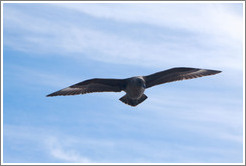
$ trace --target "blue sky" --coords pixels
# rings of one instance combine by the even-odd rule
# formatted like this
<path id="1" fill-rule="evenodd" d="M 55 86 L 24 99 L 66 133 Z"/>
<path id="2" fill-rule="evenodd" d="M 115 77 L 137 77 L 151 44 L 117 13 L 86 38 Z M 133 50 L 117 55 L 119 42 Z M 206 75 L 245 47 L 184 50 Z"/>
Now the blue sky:
<path id="1" fill-rule="evenodd" d="M 243 163 L 243 7 L 242 3 L 127 3 L 122 4 L 118 3 L 35 3 L 3 3 L 3 10 L 3 162 L 8 163 L 229 163 Z M 146 75 L 173 67 L 193 67 L 219 70 L 224 71 L 217 75 L 190 80 L 166 84 L 147 89 L 145 93 L 149 98 L 137 107 L 129 107 L 118 100 L 125 93 L 100 93 L 72 96 L 47 98 L 46 95 L 81 81 L 92 78 L 125 78 L 138 75 Z"/>

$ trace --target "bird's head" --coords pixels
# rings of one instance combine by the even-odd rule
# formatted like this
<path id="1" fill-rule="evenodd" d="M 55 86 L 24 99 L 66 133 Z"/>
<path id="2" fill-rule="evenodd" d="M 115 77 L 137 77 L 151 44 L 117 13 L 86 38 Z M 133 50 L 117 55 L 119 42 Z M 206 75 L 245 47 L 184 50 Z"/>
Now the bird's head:
<path id="1" fill-rule="evenodd" d="M 146 88 L 145 81 L 143 78 L 139 77 L 134 77 L 136 78 L 132 79 L 134 85 L 140 87 Z"/>

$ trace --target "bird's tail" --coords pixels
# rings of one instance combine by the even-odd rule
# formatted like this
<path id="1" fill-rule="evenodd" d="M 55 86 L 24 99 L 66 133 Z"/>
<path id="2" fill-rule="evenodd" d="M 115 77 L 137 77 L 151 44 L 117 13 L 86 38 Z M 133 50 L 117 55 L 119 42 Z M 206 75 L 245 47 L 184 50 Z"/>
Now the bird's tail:
<path id="1" fill-rule="evenodd" d="M 132 99 L 130 98 L 126 95 L 125 95 L 119 99 L 121 101 L 126 104 L 130 105 L 131 106 L 135 106 L 139 104 L 145 100 L 146 98 L 147 100 L 147 96 L 144 94 L 140 97 L 142 98 L 136 99 Z"/>

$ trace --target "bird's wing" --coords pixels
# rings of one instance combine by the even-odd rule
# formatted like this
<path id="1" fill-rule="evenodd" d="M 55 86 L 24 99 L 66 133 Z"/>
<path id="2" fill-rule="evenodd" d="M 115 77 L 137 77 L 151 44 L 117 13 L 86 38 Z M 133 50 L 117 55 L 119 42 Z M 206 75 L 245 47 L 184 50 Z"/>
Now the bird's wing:
<path id="1" fill-rule="evenodd" d="M 213 70 L 201 69 L 195 68 L 191 68 L 182 67 L 178 68 L 173 68 L 163 71 L 159 72 L 146 76 L 144 76 L 144 78 L 146 82 L 146 88 L 148 88 L 157 85 L 169 82 L 195 78 L 200 77 L 211 75 L 213 75 L 221 72 L 222 71 Z"/>
<path id="2" fill-rule="evenodd" d="M 96 79 L 92 79 L 81 82 L 55 92 L 48 95 L 47 96 L 47 97 L 52 96 L 56 96 L 63 95 L 61 96 L 70 95 L 75 95 L 88 93 L 97 92 L 119 92 L 125 88 L 126 80 L 124 79 L 102 79 L 94 78 Z"/>

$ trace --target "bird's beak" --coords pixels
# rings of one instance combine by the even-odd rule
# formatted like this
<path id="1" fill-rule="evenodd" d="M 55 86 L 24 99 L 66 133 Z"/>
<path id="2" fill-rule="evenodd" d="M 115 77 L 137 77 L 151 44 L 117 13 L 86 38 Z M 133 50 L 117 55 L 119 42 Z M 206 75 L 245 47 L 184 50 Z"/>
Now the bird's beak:
<path id="1" fill-rule="evenodd" d="M 146 88 L 146 86 L 147 85 L 143 84 L 143 87 Z"/>

